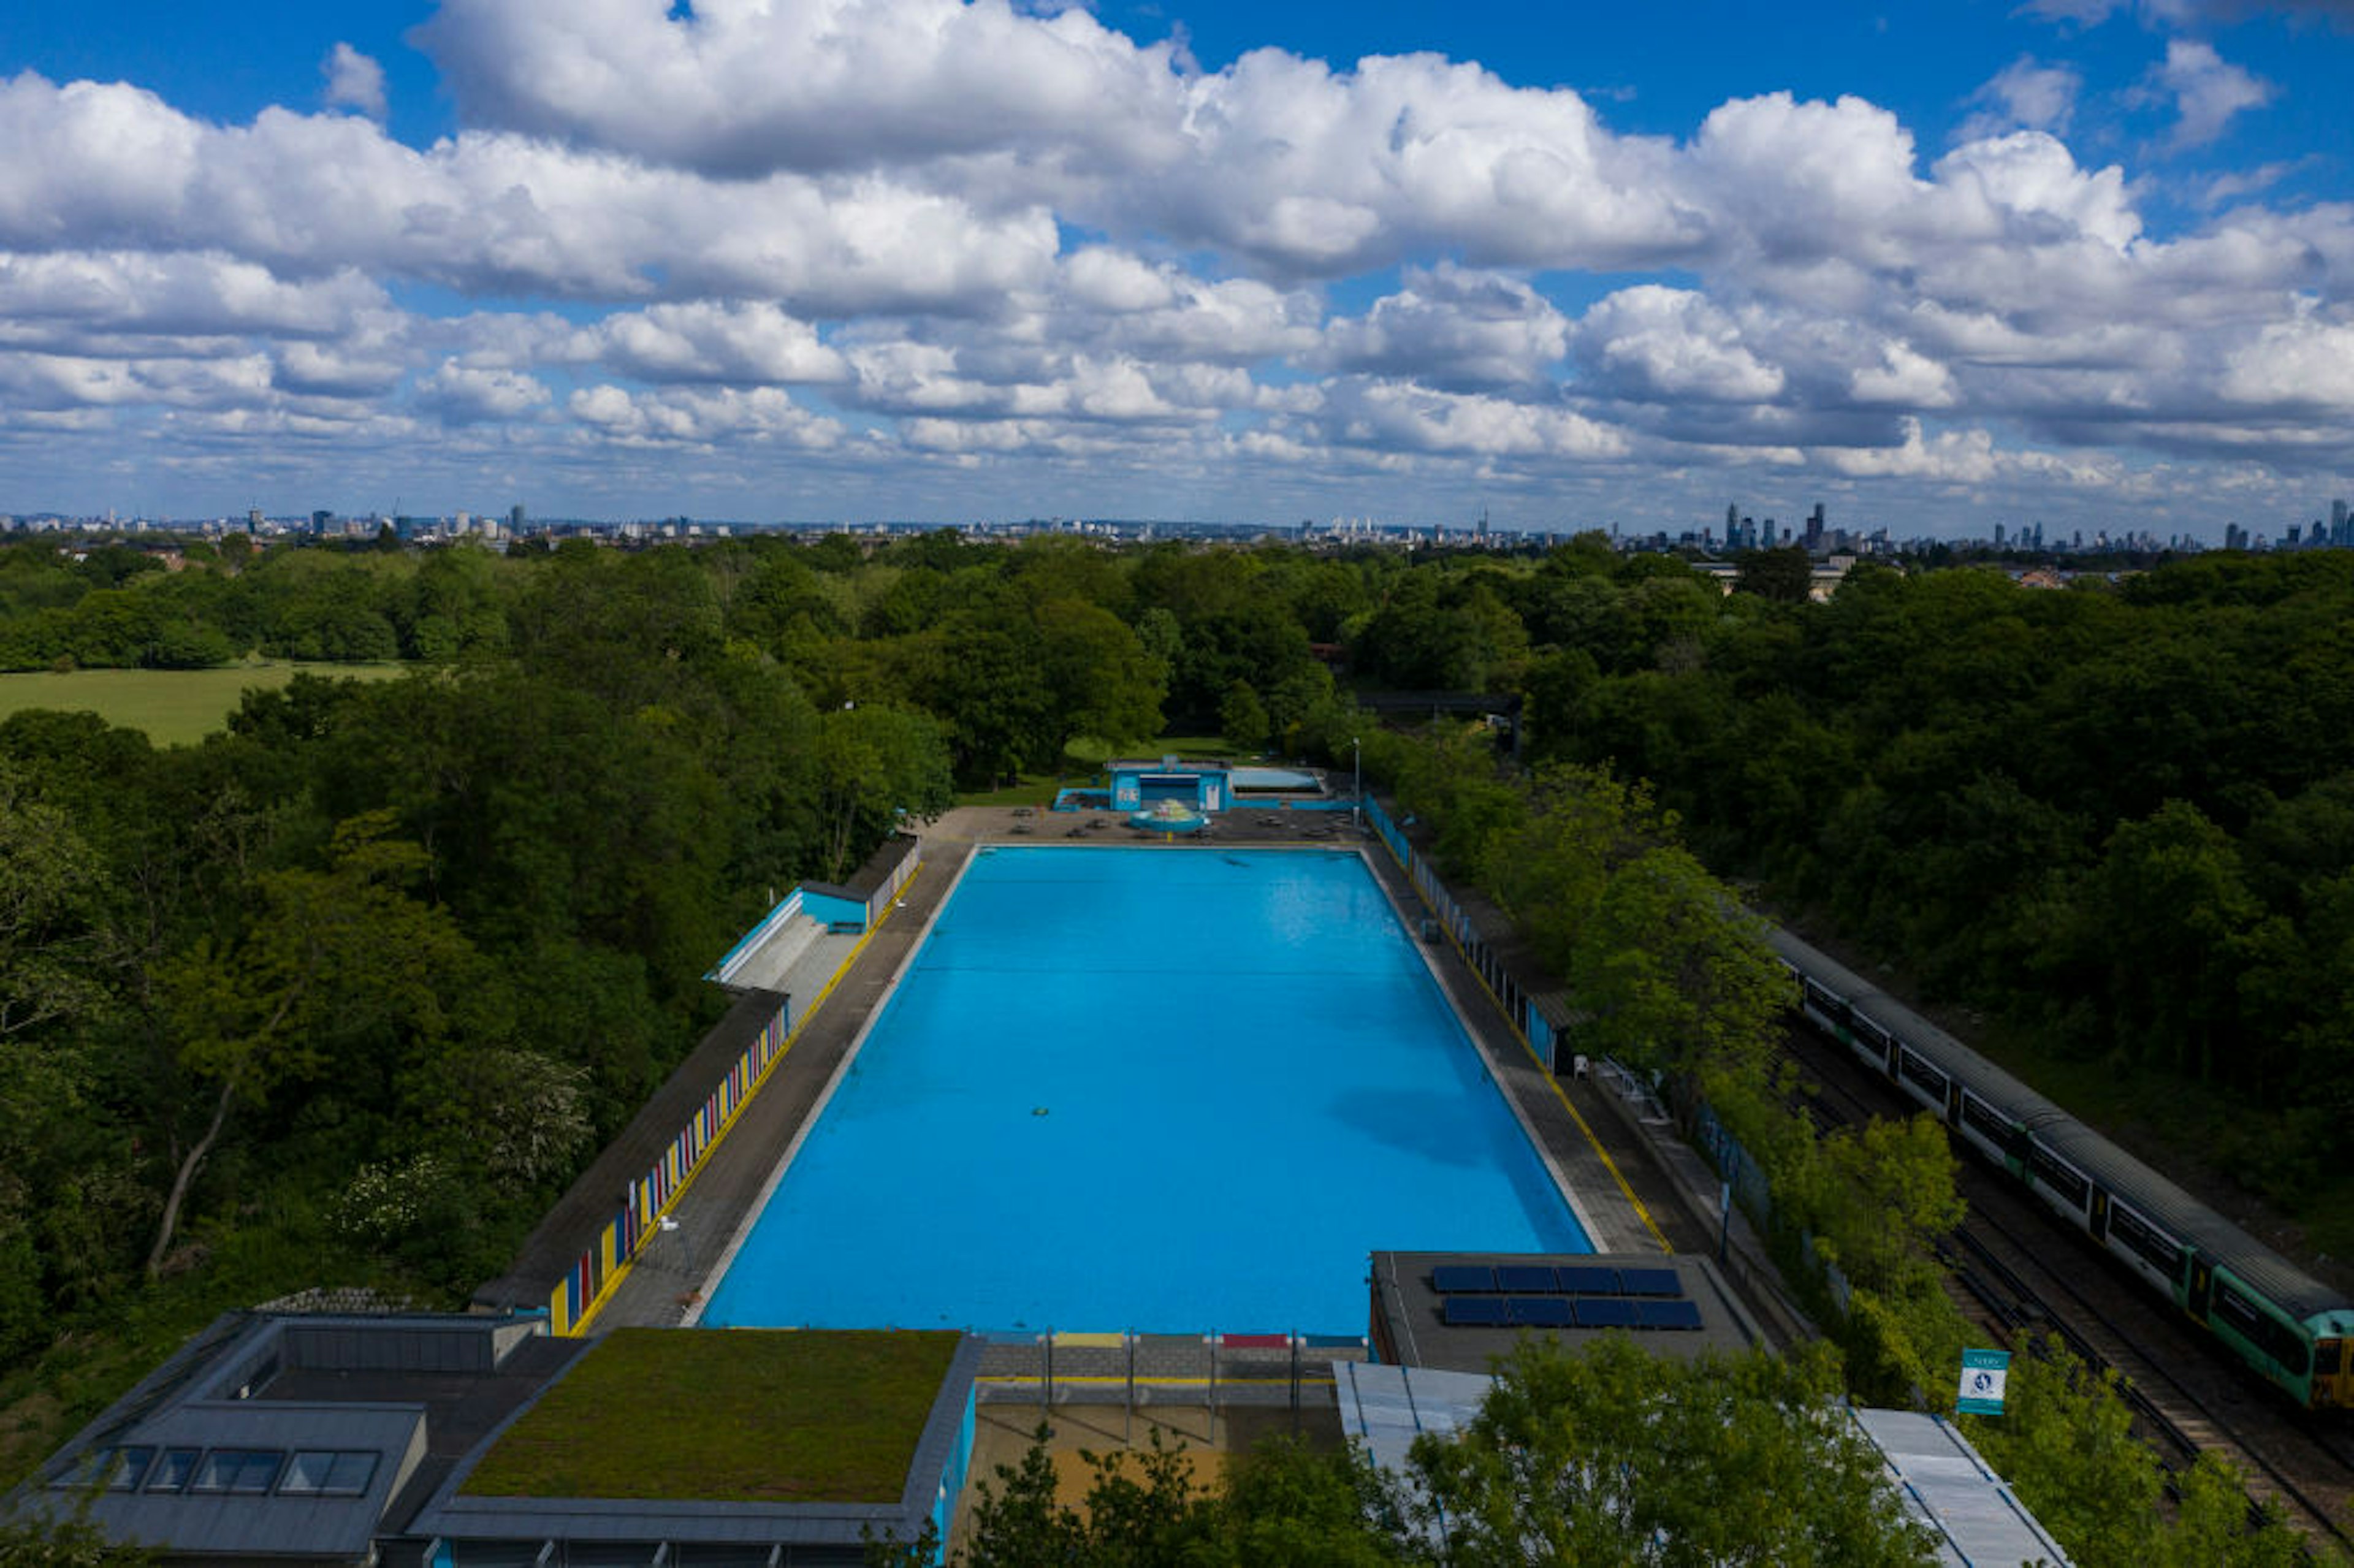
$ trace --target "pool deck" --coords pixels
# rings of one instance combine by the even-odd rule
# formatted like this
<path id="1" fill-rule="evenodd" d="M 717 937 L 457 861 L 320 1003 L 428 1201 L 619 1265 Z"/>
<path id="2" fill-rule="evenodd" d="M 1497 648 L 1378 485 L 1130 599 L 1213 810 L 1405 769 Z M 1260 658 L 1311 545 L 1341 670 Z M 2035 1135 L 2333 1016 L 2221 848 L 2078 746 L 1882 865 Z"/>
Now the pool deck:
<path id="1" fill-rule="evenodd" d="M 709 1278 L 768 1191 L 779 1157 L 810 1121 L 861 1033 L 896 980 L 973 850 L 982 844 L 1091 842 L 1129 848 L 1147 837 L 1126 830 L 1115 812 L 970 807 L 949 810 L 924 832 L 924 864 L 890 915 L 865 938 L 825 937 L 801 957 L 787 982 L 801 1031 L 671 1213 L 681 1228 L 651 1243 L 588 1327 L 674 1326 L 695 1314 Z M 1660 1251 L 1662 1239 L 1678 1253 L 1716 1251 L 1715 1181 L 1681 1144 L 1641 1125 L 1596 1081 L 1560 1082 L 1540 1065 L 1450 942 L 1420 943 L 1425 959 L 1548 1163 L 1567 1183 L 1597 1252 Z M 1424 911 L 1410 881 L 1376 838 L 1356 833 L 1347 812 L 1284 810 L 1253 804 L 1216 816 L 1206 841 L 1214 844 L 1358 849 L 1412 929 Z M 1774 1280 L 1736 1215 L 1731 1274 L 1778 1340 L 1801 1330 L 1771 1298 Z"/>

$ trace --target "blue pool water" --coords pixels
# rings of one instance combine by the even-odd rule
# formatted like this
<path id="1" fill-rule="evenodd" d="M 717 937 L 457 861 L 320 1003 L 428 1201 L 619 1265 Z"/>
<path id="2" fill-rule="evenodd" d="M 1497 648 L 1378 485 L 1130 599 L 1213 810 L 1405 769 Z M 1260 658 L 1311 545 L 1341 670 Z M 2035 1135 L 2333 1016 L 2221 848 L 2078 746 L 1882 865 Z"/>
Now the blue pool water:
<path id="1" fill-rule="evenodd" d="M 703 1320 L 713 1325 L 1362 1332 L 1367 1318 L 1367 1255 L 1374 1250 L 1591 1251 L 1370 872 L 1352 853 L 1095 847 L 985 849 L 977 855 L 714 1293 Z"/>
<path id="2" fill-rule="evenodd" d="M 1314 775 L 1300 770 L 1261 767 L 1237 767 L 1229 769 L 1228 780 L 1235 789 L 1284 790 L 1299 791 L 1317 789 L 1319 784 Z"/>

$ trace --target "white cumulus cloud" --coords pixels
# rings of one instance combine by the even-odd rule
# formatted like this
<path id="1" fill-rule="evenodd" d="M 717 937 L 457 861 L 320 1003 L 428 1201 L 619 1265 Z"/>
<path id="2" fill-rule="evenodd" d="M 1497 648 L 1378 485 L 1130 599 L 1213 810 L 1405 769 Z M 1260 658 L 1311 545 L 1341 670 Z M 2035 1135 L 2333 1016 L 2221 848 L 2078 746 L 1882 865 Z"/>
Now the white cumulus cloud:
<path id="1" fill-rule="evenodd" d="M 375 120 L 383 121 L 387 112 L 385 76 L 380 63 L 352 47 L 348 42 L 337 41 L 321 67 L 325 80 L 324 101 L 331 107 L 351 107 Z"/>
<path id="2" fill-rule="evenodd" d="M 2179 119 L 2169 139 L 2176 149 L 2201 146 L 2218 139 L 2235 115 L 2271 101 L 2275 90 L 2272 84 L 2223 59 L 2211 44 L 2177 37 L 2168 41 L 2165 61 L 2152 71 L 2154 82 L 2172 98 Z"/>

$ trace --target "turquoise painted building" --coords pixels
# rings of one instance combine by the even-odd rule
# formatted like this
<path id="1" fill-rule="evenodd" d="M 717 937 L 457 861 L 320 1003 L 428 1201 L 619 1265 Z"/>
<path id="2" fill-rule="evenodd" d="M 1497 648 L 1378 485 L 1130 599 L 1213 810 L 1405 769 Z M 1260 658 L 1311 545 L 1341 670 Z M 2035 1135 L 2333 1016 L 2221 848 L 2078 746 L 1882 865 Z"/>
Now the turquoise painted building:
<path id="1" fill-rule="evenodd" d="M 1111 803 L 1114 810 L 1133 812 L 1148 810 L 1163 800 L 1174 800 L 1204 814 L 1223 810 L 1232 804 L 1233 795 L 1228 765 L 1219 761 L 1185 761 L 1172 755 L 1154 760 L 1114 760 L 1106 767 L 1111 781 Z"/>

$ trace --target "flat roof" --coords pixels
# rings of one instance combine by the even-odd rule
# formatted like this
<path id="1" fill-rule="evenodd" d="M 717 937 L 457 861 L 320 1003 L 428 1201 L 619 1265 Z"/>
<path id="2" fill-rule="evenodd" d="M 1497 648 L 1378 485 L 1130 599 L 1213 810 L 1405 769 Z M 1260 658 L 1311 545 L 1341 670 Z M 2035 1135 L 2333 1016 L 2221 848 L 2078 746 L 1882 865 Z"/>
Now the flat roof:
<path id="1" fill-rule="evenodd" d="M 604 1338 L 478 1457 L 459 1489 L 468 1497 L 591 1497 L 724 1501 L 892 1502 L 902 1493 L 922 1429 L 962 1337 L 956 1332 L 823 1330 L 724 1332 L 620 1328 Z M 648 1420 L 657 1411 L 693 1411 L 692 1421 Z"/>
<path id="2" fill-rule="evenodd" d="M 543 1319 L 438 1314 L 355 1315 L 238 1312 L 216 1319 L 60 1449 L 11 1503 L 59 1518 L 89 1500 L 90 1520 L 111 1540 L 243 1562 L 285 1559 L 365 1561 L 466 1445 L 516 1409 L 582 1343 L 547 1339 Z"/>
<path id="3" fill-rule="evenodd" d="M 1550 1339 L 1572 1350 L 1602 1333 L 1633 1331 L 1653 1353 L 1691 1359 L 1708 1351 L 1730 1352 L 1766 1343 L 1766 1337 L 1709 1258 L 1689 1254 L 1509 1254 L 1440 1252 L 1377 1252 L 1372 1257 L 1372 1331 L 1384 1361 L 1421 1368 L 1485 1374 L 1525 1336 Z M 1671 1275 L 1677 1295 L 1696 1308 L 1699 1327 L 1659 1330 L 1450 1322 L 1446 1302 L 1451 1295 L 1480 1295 L 1499 1302 L 1542 1298 L 1561 1301 L 1581 1300 L 1581 1291 L 1603 1283 L 1593 1276 L 1630 1270 Z M 1552 1288 L 1514 1288 L 1510 1277 L 1500 1277 L 1497 1288 L 1464 1292 L 1440 1289 L 1439 1269 L 1499 1270 L 1508 1268 L 1555 1271 Z M 1615 1293 L 1628 1301 L 1669 1298 L 1648 1293 Z M 1578 1271 L 1564 1289 L 1557 1272 Z"/>
<path id="4" fill-rule="evenodd" d="M 658 1542 L 842 1549 L 852 1562 L 869 1534 L 913 1540 L 932 1510 L 961 1440 L 984 1346 L 979 1339 L 950 1331 L 619 1330 L 467 1458 L 407 1528 L 410 1537 L 486 1542 L 565 1542 L 642 1544 L 650 1553 Z M 805 1484 L 864 1431 L 886 1428 L 896 1479 L 882 1484 L 871 1461 L 854 1480 Z M 899 1365 L 888 1399 L 865 1381 L 878 1359 Z M 697 1476 L 697 1465 L 726 1465 L 725 1475 Z"/>
<path id="5" fill-rule="evenodd" d="M 1849 1411 L 1854 1425 L 1882 1455 L 1910 1514 L 1937 1531 L 1939 1563 L 1960 1568 L 1978 1563 L 2043 1563 L 2053 1568 L 2068 1568 L 2071 1559 L 1954 1425 L 1940 1417 L 1921 1413 L 1866 1408 Z"/>

